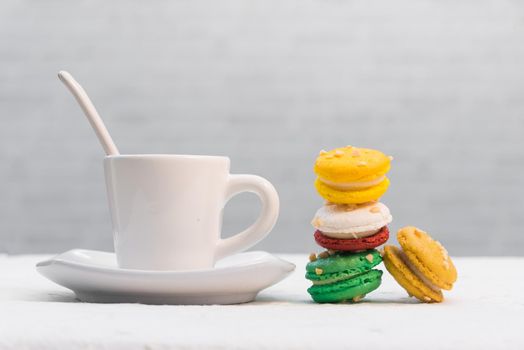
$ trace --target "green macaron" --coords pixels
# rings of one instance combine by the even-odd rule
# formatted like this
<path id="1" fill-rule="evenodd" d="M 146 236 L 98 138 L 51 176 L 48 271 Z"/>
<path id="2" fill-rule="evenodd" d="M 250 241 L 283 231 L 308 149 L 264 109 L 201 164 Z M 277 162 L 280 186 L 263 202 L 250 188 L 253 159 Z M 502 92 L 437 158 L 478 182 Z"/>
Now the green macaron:
<path id="1" fill-rule="evenodd" d="M 307 264 L 305 277 L 313 282 L 313 286 L 307 290 L 315 302 L 322 303 L 330 303 L 359 300 L 365 295 L 376 289 L 380 286 L 381 282 L 382 271 L 373 269 L 377 265 L 381 263 L 382 259 L 380 254 L 377 250 L 373 249 L 356 253 L 340 252 L 336 253 L 325 258 L 318 259 Z"/>

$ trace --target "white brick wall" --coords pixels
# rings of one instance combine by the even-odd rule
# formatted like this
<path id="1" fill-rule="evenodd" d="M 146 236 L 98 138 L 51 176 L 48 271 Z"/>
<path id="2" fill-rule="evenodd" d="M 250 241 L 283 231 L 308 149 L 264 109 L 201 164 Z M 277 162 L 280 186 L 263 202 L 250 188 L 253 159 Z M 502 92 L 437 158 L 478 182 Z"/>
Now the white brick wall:
<path id="1" fill-rule="evenodd" d="M 55 252 L 75 247 L 111 249 L 110 223 L 103 185 L 102 152 L 85 118 L 54 74 L 60 69 L 70 70 L 87 88 L 123 153 L 188 153 L 230 155 L 234 172 L 256 173 L 273 181 L 281 196 L 282 214 L 273 234 L 258 247 L 279 252 L 303 252 L 315 250 L 309 220 L 322 202 L 313 189 L 312 163 L 319 149 L 349 144 L 375 147 L 395 156 L 391 188 L 384 200 L 394 213 L 393 230 L 410 223 L 425 228 L 443 241 L 453 255 L 522 254 L 524 241 L 520 224 L 524 208 L 524 187 L 521 179 L 524 168 L 524 3 L 519 1 L 489 0 L 395 0 L 300 0 L 90 1 L 4 1 L 0 2 L 0 252 Z M 246 195 L 235 200 L 226 211 L 225 231 L 237 231 L 252 222 L 258 208 L 253 197 Z"/>

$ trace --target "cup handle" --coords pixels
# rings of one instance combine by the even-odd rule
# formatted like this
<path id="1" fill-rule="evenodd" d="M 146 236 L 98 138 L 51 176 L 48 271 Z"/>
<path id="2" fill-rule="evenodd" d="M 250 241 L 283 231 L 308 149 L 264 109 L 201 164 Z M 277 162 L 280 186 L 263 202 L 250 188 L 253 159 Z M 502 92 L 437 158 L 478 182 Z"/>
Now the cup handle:
<path id="1" fill-rule="evenodd" d="M 277 220 L 279 212 L 279 197 L 273 185 L 267 180 L 259 176 L 253 175 L 229 175 L 226 191 L 226 199 L 225 204 L 234 196 L 243 192 L 251 192 L 256 194 L 260 199 L 262 203 L 262 208 L 261 213 L 256 221 L 249 227 L 243 231 L 231 237 L 219 240 L 215 256 L 216 261 L 228 255 L 250 248 L 268 235 L 274 226 Z"/>

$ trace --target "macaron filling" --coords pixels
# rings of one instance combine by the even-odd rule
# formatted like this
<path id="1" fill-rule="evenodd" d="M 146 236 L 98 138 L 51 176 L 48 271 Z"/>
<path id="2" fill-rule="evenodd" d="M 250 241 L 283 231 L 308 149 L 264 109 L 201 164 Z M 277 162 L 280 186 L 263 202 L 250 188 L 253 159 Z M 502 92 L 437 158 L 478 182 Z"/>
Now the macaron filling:
<path id="1" fill-rule="evenodd" d="M 347 238 L 349 239 L 334 238 L 326 236 L 319 230 L 315 231 L 314 238 L 317 244 L 325 248 L 337 251 L 352 252 L 360 252 L 373 249 L 385 243 L 389 237 L 389 230 L 387 226 L 383 226 L 379 232 L 371 236 L 360 238 Z"/>
<path id="2" fill-rule="evenodd" d="M 401 260 L 415 276 L 416 276 L 428 287 L 432 290 L 438 293 L 442 290 L 440 288 L 429 280 L 410 260 L 406 255 L 404 251 L 399 249 L 398 254 L 398 255 Z"/>
<path id="3" fill-rule="evenodd" d="M 334 182 L 318 176 L 319 181 L 332 188 L 337 190 L 344 191 L 348 191 L 366 188 L 374 186 L 380 184 L 385 178 L 385 174 L 375 179 L 367 181 L 361 182 Z"/>
<path id="4" fill-rule="evenodd" d="M 372 230 L 365 231 L 343 232 L 331 232 L 323 230 L 320 232 L 326 236 L 333 238 L 344 239 L 348 239 L 353 238 L 355 239 L 367 237 L 371 236 L 379 232 L 382 228 L 381 226 L 380 228 Z"/>
<path id="5" fill-rule="evenodd" d="M 348 270 L 339 272 L 327 275 L 321 276 L 324 278 L 322 279 L 315 279 L 309 278 L 313 276 L 310 276 L 306 275 L 307 278 L 310 279 L 314 286 L 315 285 L 324 285 L 334 283 L 355 277 L 356 277 L 367 272 L 368 272 L 368 270 L 355 272 L 352 268 Z"/>

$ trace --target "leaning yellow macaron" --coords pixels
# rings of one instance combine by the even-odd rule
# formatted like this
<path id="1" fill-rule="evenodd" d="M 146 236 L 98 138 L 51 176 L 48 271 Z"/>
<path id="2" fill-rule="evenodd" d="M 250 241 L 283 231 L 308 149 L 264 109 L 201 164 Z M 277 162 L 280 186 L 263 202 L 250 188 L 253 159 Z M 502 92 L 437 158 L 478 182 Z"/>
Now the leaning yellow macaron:
<path id="1" fill-rule="evenodd" d="M 409 294 L 424 302 L 440 302 L 444 300 L 441 289 L 450 290 L 457 279 L 457 271 L 452 261 L 444 247 L 437 241 L 433 240 L 427 233 L 413 226 L 407 226 L 398 231 L 397 238 L 402 249 L 392 246 L 386 246 L 384 249 L 383 261 L 386 268 L 395 279 Z"/>
<path id="2" fill-rule="evenodd" d="M 439 302 L 443 301 L 443 293 L 439 290 L 434 290 L 425 284 L 424 281 L 411 271 L 408 266 L 404 262 L 404 258 L 400 249 L 394 246 L 387 245 L 384 249 L 383 260 L 385 266 L 388 271 L 394 278 L 406 291 L 411 296 L 413 296 L 424 302 Z"/>
<path id="3" fill-rule="evenodd" d="M 329 151 L 321 151 L 315 163 L 314 170 L 318 177 L 315 182 L 315 186 L 320 195 L 329 202 L 341 204 L 355 204 L 378 200 L 387 190 L 389 186 L 389 181 L 385 175 L 389 171 L 392 158 L 377 150 L 347 146 Z"/>

